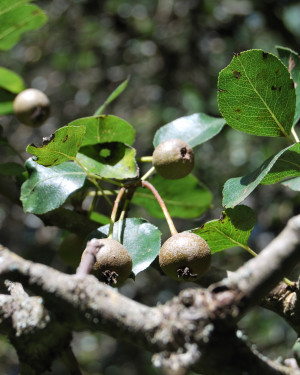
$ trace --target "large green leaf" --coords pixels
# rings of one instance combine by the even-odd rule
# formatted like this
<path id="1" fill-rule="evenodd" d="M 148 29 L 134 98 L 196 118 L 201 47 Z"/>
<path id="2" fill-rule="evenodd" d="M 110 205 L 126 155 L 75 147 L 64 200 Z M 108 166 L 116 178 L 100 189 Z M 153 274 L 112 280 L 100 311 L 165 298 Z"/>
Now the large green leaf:
<path id="1" fill-rule="evenodd" d="M 239 54 L 236 54 L 230 64 L 220 72 L 218 80 L 218 103 L 220 111 L 229 125 L 238 130 L 251 134 L 263 136 L 283 136 L 290 138 L 291 129 L 294 121 L 295 105 L 295 90 L 293 81 L 290 78 L 290 73 L 281 61 L 275 55 L 258 50 L 250 50 Z"/>
<path id="2" fill-rule="evenodd" d="M 212 198 L 211 192 L 192 175 L 186 177 L 172 182 L 156 175 L 151 181 L 163 199 L 172 217 L 185 218 L 195 218 L 200 216 L 210 207 Z M 143 188 L 139 188 L 135 193 L 132 200 L 132 203 L 140 205 L 146 209 L 154 217 L 159 218 L 163 218 L 164 216 L 160 207 L 150 190 Z"/>
<path id="3" fill-rule="evenodd" d="M 219 133 L 225 124 L 225 120 L 221 118 L 217 118 L 209 116 L 203 113 L 197 113 L 192 115 L 184 117 L 179 118 L 163 126 L 156 132 L 153 143 L 156 148 L 159 144 L 167 140 L 176 138 L 186 141 L 189 145 L 193 147 L 205 142 L 213 137 Z"/>
<path id="4" fill-rule="evenodd" d="M 27 31 L 40 28 L 47 21 L 47 17 L 40 8 L 31 4 L 27 4 L 32 0 L 1 0 L 0 5 L 0 50 L 7 50 L 13 47 L 19 40 L 22 34 Z"/>
<path id="5" fill-rule="evenodd" d="M 119 222 L 114 223 L 113 238 L 116 240 L 120 241 L 126 248 L 130 254 L 133 262 L 133 273 L 136 275 L 150 266 L 159 253 L 161 242 L 161 233 L 158 228 L 148 222 L 144 219 L 138 218 L 130 218 L 124 220 L 119 226 Z M 105 225 L 97 229 L 97 231 L 93 232 L 89 235 L 89 238 L 106 238 L 109 231 L 109 225 Z M 120 228 L 121 232 L 119 233 Z"/>
<path id="6" fill-rule="evenodd" d="M 69 126 L 86 126 L 86 131 L 85 136 L 82 143 L 82 146 L 90 145 L 94 145 L 99 143 L 114 142 L 121 142 L 132 146 L 135 136 L 135 130 L 129 123 L 122 119 L 118 117 L 111 115 L 102 115 L 100 116 L 95 116 L 83 118 L 78 119 L 70 123 Z"/>
<path id="7" fill-rule="evenodd" d="M 234 208 L 229 208 L 224 211 L 221 218 L 217 220 L 213 220 L 206 223 L 200 228 L 195 228 L 192 232 L 197 234 L 207 241 L 212 253 L 218 252 L 232 247 L 239 246 L 249 251 L 248 240 L 255 223 L 255 216 L 253 210 L 247 206 L 241 205 Z"/>
<path id="8" fill-rule="evenodd" d="M 293 125 L 296 125 L 300 118 L 300 59 L 298 54 L 294 51 L 288 48 L 277 46 L 277 50 L 279 57 L 288 69 L 295 83 L 296 99 L 296 107 Z"/>
<path id="9" fill-rule="evenodd" d="M 286 178 L 298 176 L 300 175 L 299 159 L 300 148 L 300 144 L 295 144 L 284 149 L 275 155 L 267 159 L 258 169 L 246 176 L 229 179 L 224 185 L 223 194 L 223 207 L 234 207 L 245 199 L 260 183 L 269 184 L 275 183 L 281 181 Z"/>
<path id="10" fill-rule="evenodd" d="M 66 162 L 57 166 L 47 168 L 38 164 L 31 159 L 28 159 L 25 164 L 29 174 L 28 180 L 24 182 L 21 188 L 21 196 L 20 198 L 23 204 L 24 211 L 36 214 L 43 214 L 61 206 L 71 194 L 83 186 L 87 175 L 84 172 L 76 163 L 70 162 Z"/>
<path id="11" fill-rule="evenodd" d="M 95 113 L 94 116 L 98 116 L 101 115 L 108 105 L 118 97 L 126 88 L 128 84 L 129 80 L 130 79 L 127 79 L 119 85 L 109 96 L 105 101 L 104 104 L 99 107 Z"/>
<path id="12" fill-rule="evenodd" d="M 35 161 L 40 164 L 46 166 L 51 166 L 58 165 L 66 161 L 74 159 L 81 145 L 85 132 L 85 126 L 66 126 L 59 129 L 53 134 L 49 137 L 43 139 L 43 145 L 40 147 L 36 146 L 33 144 L 28 146 L 26 151 L 36 156 Z"/>
<path id="13" fill-rule="evenodd" d="M 23 79 L 18 75 L 12 71 L 8 69 L 1 67 L 0 68 L 0 87 L 12 93 L 16 94 L 23 90 L 24 90 L 25 86 Z"/>
<path id="14" fill-rule="evenodd" d="M 77 155 L 77 160 L 90 172 L 101 176 L 107 178 L 123 179 L 134 178 L 138 177 L 138 170 L 135 158 L 135 149 L 123 143 L 117 142 L 111 142 L 90 146 L 82 147 Z"/>

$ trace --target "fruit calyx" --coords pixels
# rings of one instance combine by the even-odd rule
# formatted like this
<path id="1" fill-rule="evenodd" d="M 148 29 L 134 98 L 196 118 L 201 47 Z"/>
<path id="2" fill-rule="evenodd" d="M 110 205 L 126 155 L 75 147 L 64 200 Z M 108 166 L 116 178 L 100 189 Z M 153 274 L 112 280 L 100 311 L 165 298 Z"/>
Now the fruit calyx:
<path id="1" fill-rule="evenodd" d="M 165 274 L 174 279 L 184 281 L 195 281 L 204 275 L 210 267 L 211 261 L 211 251 L 206 241 L 196 234 L 188 232 L 173 234 L 162 246 L 159 253 L 159 262 L 161 268 Z"/>

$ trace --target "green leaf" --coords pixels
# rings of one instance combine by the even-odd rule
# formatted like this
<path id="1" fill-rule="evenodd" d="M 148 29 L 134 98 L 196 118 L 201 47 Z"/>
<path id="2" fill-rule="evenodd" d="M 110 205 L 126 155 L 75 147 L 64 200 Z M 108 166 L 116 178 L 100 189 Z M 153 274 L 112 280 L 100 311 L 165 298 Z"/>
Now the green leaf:
<path id="1" fill-rule="evenodd" d="M 103 225 L 108 224 L 109 224 L 110 220 L 110 218 L 102 214 L 93 211 L 89 217 L 89 219 L 94 221 L 98 223 Z"/>
<path id="2" fill-rule="evenodd" d="M 151 181 L 163 199 L 172 217 L 185 218 L 195 218 L 200 216 L 210 207 L 212 198 L 211 192 L 192 175 L 188 175 L 187 177 L 171 182 L 157 175 L 156 175 Z M 135 193 L 132 200 L 132 203 L 137 204 L 145 208 L 153 217 L 160 218 L 165 218 L 160 207 L 152 193 L 148 189 L 142 188 L 138 188 Z"/>
<path id="3" fill-rule="evenodd" d="M 246 176 L 229 179 L 224 185 L 223 194 L 223 207 L 234 207 L 245 199 L 260 183 L 269 184 L 278 182 L 288 177 L 292 177 L 300 174 L 298 170 L 300 144 L 295 144 L 284 149 L 267 159 L 258 169 Z"/>
<path id="4" fill-rule="evenodd" d="M 24 32 L 31 30 L 40 28 L 47 21 L 47 17 L 41 9 L 35 5 L 27 4 L 31 0 L 1 0 L 0 7 L 0 50 L 7 50 L 13 47 L 17 43 Z"/>
<path id="5" fill-rule="evenodd" d="M 71 194 L 83 186 L 86 178 L 86 175 L 82 169 L 76 164 L 72 162 L 66 162 L 54 167 L 47 168 L 38 164 L 31 159 L 28 159 L 25 164 L 29 174 L 28 180 L 24 182 L 21 188 L 21 196 L 20 198 L 23 204 L 24 211 L 36 214 L 43 214 L 49 211 L 51 211 L 61 206 Z"/>
<path id="6" fill-rule="evenodd" d="M 296 109 L 293 124 L 294 127 L 296 125 L 300 118 L 300 59 L 298 53 L 288 48 L 277 46 L 276 48 L 280 59 L 285 65 L 288 69 L 295 83 L 296 101 Z"/>
<path id="7" fill-rule="evenodd" d="M 138 218 L 130 218 L 124 220 L 121 224 L 121 232 L 119 235 L 119 222 L 114 223 L 113 239 L 120 241 L 126 248 L 131 256 L 133 263 L 133 273 L 136 275 L 150 266 L 150 265 L 158 255 L 161 244 L 161 233 L 158 228 L 148 222 L 144 219 Z M 107 225 L 97 229 L 97 231 L 93 232 L 89 235 L 89 238 L 106 238 L 109 231 L 109 225 Z"/>
<path id="8" fill-rule="evenodd" d="M 192 115 L 184 117 L 179 118 L 163 126 L 156 132 L 153 143 L 155 148 L 161 143 L 167 140 L 176 138 L 183 140 L 193 147 L 203 143 L 210 139 L 219 133 L 222 129 L 225 124 L 225 120 L 221 118 L 217 118 L 209 116 L 203 113 L 197 113 Z"/>
<path id="9" fill-rule="evenodd" d="M 114 142 L 121 142 L 132 146 L 135 136 L 135 131 L 133 127 L 128 123 L 124 120 L 118 117 L 111 115 L 101 115 L 103 116 L 98 116 L 82 118 L 76 120 L 70 123 L 69 126 L 86 126 L 86 131 L 85 136 L 82 143 L 82 146 L 90 145 L 94 145 L 99 143 Z"/>
<path id="10" fill-rule="evenodd" d="M 81 145 L 81 143 L 85 133 L 85 126 L 66 126 L 59 129 L 53 134 L 43 139 L 43 145 L 40 147 L 36 146 L 33 144 L 28 146 L 26 150 L 27 152 L 32 154 L 36 157 L 35 161 L 40 164 L 46 166 L 51 166 L 58 165 L 66 161 L 74 159 Z"/>
<path id="11" fill-rule="evenodd" d="M 260 183 L 266 185 L 270 184 L 274 184 L 288 178 L 300 176 L 300 142 L 292 146 L 281 155 L 268 173 Z"/>
<path id="12" fill-rule="evenodd" d="M 8 163 L 4 163 L 0 164 L 0 174 L 6 176 L 11 176 L 13 177 L 21 175 L 24 171 L 24 167 L 22 165 L 12 162 L 6 162 Z"/>
<path id="13" fill-rule="evenodd" d="M 281 184 L 291 189 L 292 190 L 296 191 L 300 191 L 300 177 L 296 177 L 296 178 L 289 179 L 285 181 L 284 180 Z"/>
<path id="14" fill-rule="evenodd" d="M 12 93 L 16 94 L 24 90 L 25 86 L 23 79 L 18 75 L 12 71 L 8 69 L 1 67 L 0 68 L 0 87 Z"/>
<path id="15" fill-rule="evenodd" d="M 218 102 L 219 108 L 228 125 L 236 129 L 250 134 L 273 137 L 278 136 L 283 136 L 290 138 L 291 129 L 293 124 L 295 108 L 295 94 L 294 83 L 290 78 L 290 74 L 282 62 L 275 55 L 258 50 L 250 50 L 236 55 L 228 66 L 220 72 L 218 80 Z"/>
<path id="16" fill-rule="evenodd" d="M 222 217 L 218 220 L 213 220 L 206 223 L 200 228 L 194 229 L 192 232 L 197 234 L 207 241 L 212 253 L 222 251 L 228 248 L 239 246 L 249 251 L 248 240 L 255 223 L 255 216 L 253 210 L 247 206 L 241 205 L 234 208 L 229 208 L 223 211 Z"/>
<path id="17" fill-rule="evenodd" d="M 3 89 L 0 89 L 0 115 L 5 115 L 14 113 L 13 112 L 13 101 L 15 97 L 15 95 Z"/>
<path id="18" fill-rule="evenodd" d="M 77 155 L 77 160 L 91 173 L 93 173 L 105 178 L 125 179 L 138 177 L 138 170 L 135 158 L 135 149 L 123 143 L 117 142 L 109 142 L 111 143 L 98 144 L 98 145 L 82 147 Z"/>
<path id="19" fill-rule="evenodd" d="M 120 95 L 126 88 L 128 84 L 129 80 L 130 79 L 127 79 L 119 85 L 109 96 L 104 103 L 104 104 L 99 107 L 95 113 L 94 116 L 98 116 L 102 114 L 106 107 Z"/>

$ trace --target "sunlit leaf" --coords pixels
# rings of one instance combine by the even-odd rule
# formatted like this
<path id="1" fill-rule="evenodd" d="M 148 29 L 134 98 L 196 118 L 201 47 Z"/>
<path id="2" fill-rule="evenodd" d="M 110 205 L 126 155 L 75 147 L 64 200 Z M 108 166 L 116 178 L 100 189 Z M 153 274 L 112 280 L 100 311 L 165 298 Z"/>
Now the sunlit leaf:
<path id="1" fill-rule="evenodd" d="M 120 241 L 126 248 L 130 254 L 133 262 L 133 273 L 136 275 L 150 266 L 159 253 L 161 242 L 161 233 L 158 228 L 148 222 L 144 219 L 138 218 L 130 218 L 123 221 L 120 226 L 118 221 L 114 224 L 113 237 L 116 240 Z M 89 235 L 89 238 L 106 238 L 109 231 L 109 225 L 104 226 L 99 228 L 94 232 Z"/>
<path id="2" fill-rule="evenodd" d="M 257 169 L 248 175 L 230 179 L 225 183 L 223 191 L 223 207 L 233 207 L 241 202 L 260 184 L 271 184 L 276 183 L 284 179 L 299 176 L 300 174 L 300 144 L 298 143 L 282 150 L 275 155 L 269 158 Z"/>
<path id="3" fill-rule="evenodd" d="M 90 145 L 94 145 L 99 143 L 114 142 L 121 142 L 132 146 L 135 136 L 135 130 L 129 123 L 122 119 L 118 117 L 111 115 L 102 115 L 100 116 L 96 116 L 81 118 L 74 121 L 69 124 L 69 126 L 86 126 L 86 131 L 85 136 L 82 143 L 82 146 Z"/>
<path id="4" fill-rule="evenodd" d="M 16 94 L 23 90 L 24 90 L 25 86 L 23 79 L 18 75 L 12 71 L 8 69 L 1 67 L 0 68 L 0 87 L 12 93 Z"/>
<path id="5" fill-rule="evenodd" d="M 43 139 L 43 145 L 39 147 L 33 144 L 28 146 L 26 150 L 27 152 L 32 154 L 36 157 L 35 160 L 38 163 L 45 166 L 51 166 L 58 165 L 68 160 L 73 160 L 75 157 L 81 145 L 81 143 L 85 133 L 85 126 L 66 126 L 59 129 L 53 134 L 49 137 Z"/>
<path id="6" fill-rule="evenodd" d="M 179 118 L 163 126 L 156 132 L 153 143 L 155 148 L 161 143 L 167 140 L 176 138 L 186 141 L 189 145 L 193 147 L 205 142 L 213 137 L 219 133 L 222 129 L 225 124 L 225 120 L 221 118 L 217 118 L 209 116 L 203 113 L 197 113 L 192 115 L 184 117 Z"/>
<path id="7" fill-rule="evenodd" d="M 24 211 L 36 214 L 42 214 L 60 207 L 70 195 L 83 186 L 86 178 L 86 175 L 82 169 L 76 164 L 72 162 L 66 162 L 59 165 L 47 168 L 38 164 L 31 159 L 29 159 L 25 164 L 26 169 L 28 170 L 29 176 L 28 180 L 24 182 L 21 188 L 21 196 L 20 198 L 23 204 Z"/>
<path id="8" fill-rule="evenodd" d="M 296 98 L 294 84 L 290 77 L 290 73 L 281 61 L 275 55 L 258 50 L 251 50 L 235 55 L 230 64 L 220 72 L 218 82 L 218 102 L 219 108 L 228 125 L 238 130 L 251 134 L 263 136 L 283 136 L 290 138 L 291 129 L 294 121 L 295 105 Z"/>
<path id="9" fill-rule="evenodd" d="M 94 116 L 98 116 L 102 114 L 106 107 L 120 95 L 126 88 L 128 84 L 129 80 L 130 79 L 127 79 L 119 85 L 109 96 L 104 103 L 104 104 L 99 107 L 95 113 Z"/>
<path id="10" fill-rule="evenodd" d="M 195 218 L 200 216 L 211 206 L 212 195 L 210 191 L 195 177 L 191 175 L 181 179 L 171 182 L 157 175 L 151 180 L 151 181 L 163 199 L 172 217 L 185 218 Z M 164 217 L 163 213 L 153 194 L 148 189 L 142 188 L 138 188 L 135 193 L 132 200 L 132 203 L 137 204 L 145 208 L 153 217 L 160 218 Z"/>
<path id="11" fill-rule="evenodd" d="M 224 211 L 221 218 L 217 220 L 213 220 L 206 223 L 200 228 L 197 228 L 192 231 L 207 241 L 212 253 L 218 252 L 229 248 L 239 246 L 248 250 L 248 240 L 252 230 L 253 230 L 255 223 L 255 216 L 253 210 L 247 206 L 241 205 L 234 208 L 229 208 Z"/>
<path id="12" fill-rule="evenodd" d="M 0 5 L 0 50 L 7 50 L 13 47 L 17 43 L 24 32 L 40 28 L 47 21 L 47 17 L 41 9 L 35 5 L 27 4 L 32 0 L 1 0 Z"/>

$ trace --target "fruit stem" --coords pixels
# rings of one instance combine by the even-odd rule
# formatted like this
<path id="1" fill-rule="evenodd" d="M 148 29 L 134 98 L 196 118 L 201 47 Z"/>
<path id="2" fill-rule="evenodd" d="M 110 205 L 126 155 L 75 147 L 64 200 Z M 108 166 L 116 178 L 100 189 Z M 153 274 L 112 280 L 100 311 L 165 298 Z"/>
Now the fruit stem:
<path id="1" fill-rule="evenodd" d="M 151 191 L 157 200 L 163 212 L 170 230 L 172 236 L 178 233 L 176 229 L 172 219 L 165 204 L 163 200 L 156 189 L 152 184 L 147 181 L 141 181 L 141 183 L 142 187 L 147 188 Z"/>
<path id="2" fill-rule="evenodd" d="M 153 157 L 151 156 L 142 156 L 144 157 L 136 158 L 136 161 L 141 162 L 152 162 Z"/>
<path id="3" fill-rule="evenodd" d="M 296 143 L 300 142 L 299 141 L 298 135 L 297 134 L 294 128 L 294 126 L 291 130 L 291 132 L 292 136 Z"/>
<path id="4" fill-rule="evenodd" d="M 119 192 L 114 202 L 114 203 L 111 215 L 108 236 L 107 238 L 113 239 L 113 229 L 116 218 L 117 213 L 119 205 L 119 204 L 126 190 L 123 186 L 119 191 Z"/>
<path id="5" fill-rule="evenodd" d="M 153 166 L 141 177 L 141 181 L 143 181 L 147 179 L 151 174 L 155 172 L 155 167 Z"/>
<path id="6" fill-rule="evenodd" d="M 125 217 L 128 206 L 130 202 L 129 198 L 128 200 L 127 198 L 124 203 L 123 208 L 120 215 L 118 223 L 118 241 L 121 242 L 121 235 L 123 222 Z"/>

